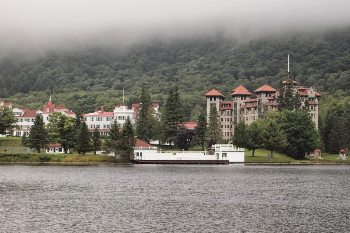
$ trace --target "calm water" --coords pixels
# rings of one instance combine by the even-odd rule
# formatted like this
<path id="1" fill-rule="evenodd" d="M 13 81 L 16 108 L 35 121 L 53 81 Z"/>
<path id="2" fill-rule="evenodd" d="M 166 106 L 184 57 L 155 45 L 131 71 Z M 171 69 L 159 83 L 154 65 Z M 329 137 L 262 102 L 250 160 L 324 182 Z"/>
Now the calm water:
<path id="1" fill-rule="evenodd" d="M 0 232 L 350 232 L 350 166 L 302 166 L 298 167 L 236 166 L 176 166 L 154 165 L 136 165 L 130 166 L 66 167 L 54 166 L 0 166 Z"/>

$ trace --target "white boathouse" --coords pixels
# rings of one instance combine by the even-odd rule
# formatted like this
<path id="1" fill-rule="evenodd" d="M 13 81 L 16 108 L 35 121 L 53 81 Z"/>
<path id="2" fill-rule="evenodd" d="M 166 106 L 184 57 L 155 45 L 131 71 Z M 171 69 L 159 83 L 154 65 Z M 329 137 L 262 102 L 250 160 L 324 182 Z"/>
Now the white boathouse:
<path id="1" fill-rule="evenodd" d="M 231 144 L 216 144 L 208 151 L 163 151 L 154 146 L 142 147 L 134 147 L 133 161 L 137 163 L 205 163 L 209 164 L 211 163 L 215 164 L 220 163 L 244 163 L 244 148 L 238 148 Z"/>

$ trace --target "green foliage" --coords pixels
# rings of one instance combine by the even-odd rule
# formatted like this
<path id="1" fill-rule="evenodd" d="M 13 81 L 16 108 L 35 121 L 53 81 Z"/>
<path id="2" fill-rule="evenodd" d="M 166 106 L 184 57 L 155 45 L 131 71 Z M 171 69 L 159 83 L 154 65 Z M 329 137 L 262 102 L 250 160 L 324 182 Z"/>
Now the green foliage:
<path id="1" fill-rule="evenodd" d="M 39 154 L 42 147 L 43 148 L 47 146 L 49 142 L 48 138 L 48 134 L 46 129 L 45 128 L 42 116 L 38 114 L 35 119 L 33 126 L 31 127 L 29 135 L 27 140 L 27 145 L 31 148 L 32 148 L 36 149 Z"/>
<path id="2" fill-rule="evenodd" d="M 206 139 L 207 125 L 206 114 L 202 111 L 200 115 L 199 114 L 197 122 L 197 126 L 195 129 L 194 133 L 195 137 L 195 140 L 201 147 L 203 151 L 205 148 Z"/>
<path id="3" fill-rule="evenodd" d="M 279 90 L 278 102 L 279 104 L 278 106 L 279 110 L 290 110 L 299 109 L 301 105 L 301 102 L 300 97 L 298 92 L 295 93 L 294 90 L 294 86 L 293 81 L 292 79 L 288 79 L 285 84 L 283 84 Z"/>
<path id="4" fill-rule="evenodd" d="M 285 133 L 279 124 L 273 119 L 266 118 L 265 120 L 264 118 L 263 125 L 264 129 L 262 133 L 264 147 L 269 150 L 270 150 L 271 154 L 271 156 L 273 156 L 273 152 L 278 149 L 282 149 L 286 147 L 287 145 L 287 137 Z"/>
<path id="5" fill-rule="evenodd" d="M 11 132 L 16 122 L 17 122 L 15 117 L 12 111 L 8 108 L 5 108 L 1 109 L 0 107 L 0 134 L 11 134 Z"/>
<path id="6" fill-rule="evenodd" d="M 143 85 L 141 92 L 140 107 L 139 114 L 139 118 L 137 122 L 136 127 L 137 137 L 140 139 L 145 141 L 149 143 L 150 141 L 153 137 L 153 126 L 152 124 L 154 121 L 152 113 L 152 107 L 151 98 L 148 92 L 144 86 Z"/>
<path id="7" fill-rule="evenodd" d="M 17 106 L 23 107 L 38 108 L 46 101 L 50 87 L 55 87 L 55 97 L 57 101 L 80 113 L 93 111 L 96 107 L 104 105 L 107 109 L 112 109 L 116 102 L 122 102 L 122 89 L 124 88 L 130 100 L 135 99 L 144 83 L 151 83 L 149 91 L 152 97 L 162 102 L 168 91 L 168 87 L 172 85 L 178 80 L 179 89 L 183 92 L 184 107 L 183 112 L 186 120 L 195 119 L 196 113 L 195 105 L 204 105 L 205 100 L 202 96 L 209 88 L 214 87 L 227 93 L 234 87 L 243 83 L 249 88 L 253 89 L 265 83 L 277 86 L 281 80 L 286 79 L 286 57 L 288 51 L 292 51 L 291 58 L 291 73 L 300 85 L 313 86 L 319 91 L 332 93 L 336 90 L 350 91 L 350 54 L 349 49 L 350 28 L 344 28 L 322 33 L 289 34 L 284 36 L 254 40 L 245 43 L 241 43 L 222 37 L 185 40 L 169 43 L 158 43 L 136 46 L 122 55 L 110 48 L 93 48 L 89 50 L 52 54 L 39 59 L 23 62 L 12 59 L 1 59 L 0 64 L 0 95 L 11 98 Z"/>
<path id="8" fill-rule="evenodd" d="M 107 152 L 112 151 L 113 151 L 115 156 L 117 156 L 118 152 L 122 149 L 121 140 L 122 136 L 121 134 L 121 130 L 119 124 L 115 121 L 111 126 L 111 128 L 107 139 L 106 140 L 104 147 L 104 148 Z"/>
<path id="9" fill-rule="evenodd" d="M 247 131 L 247 126 L 242 121 L 235 126 L 233 138 L 233 143 L 237 146 L 242 148 L 246 148 L 247 147 L 247 143 L 249 139 L 249 137 Z"/>
<path id="10" fill-rule="evenodd" d="M 81 122 L 80 123 L 79 128 L 77 132 L 77 135 L 76 140 L 77 138 L 76 145 L 76 149 L 79 154 L 81 154 L 85 155 L 86 152 L 90 151 L 91 146 L 90 142 L 91 144 L 90 132 L 89 134 L 88 128 L 85 122 L 83 121 Z"/>
<path id="11" fill-rule="evenodd" d="M 263 132 L 264 128 L 263 127 L 263 122 L 260 120 L 258 120 L 254 122 L 247 127 L 247 135 L 248 139 L 246 144 L 245 147 L 250 150 L 252 150 L 252 155 L 254 158 L 255 152 L 255 150 L 263 147 L 263 140 L 264 140 L 263 136 Z"/>
<path id="12" fill-rule="evenodd" d="M 176 135 L 180 128 L 180 123 L 183 122 L 183 118 L 182 111 L 180 95 L 179 92 L 177 84 L 176 86 L 170 89 L 167 100 L 165 106 L 165 111 L 163 115 L 163 121 L 164 137 L 165 141 L 169 141 L 171 143 L 174 139 L 175 135 Z"/>
<path id="13" fill-rule="evenodd" d="M 350 148 L 350 134 L 349 136 L 350 128 L 350 96 L 343 97 L 341 93 L 337 93 L 333 95 L 335 96 L 330 96 L 326 99 L 321 102 L 320 109 L 321 107 L 320 116 L 320 127 L 322 138 L 326 151 L 330 153 L 338 153 L 340 149 L 345 148 Z"/>
<path id="14" fill-rule="evenodd" d="M 213 105 L 210 110 L 209 121 L 206 138 L 207 138 L 207 143 L 208 147 L 210 147 L 215 144 L 223 142 L 222 141 L 222 133 L 220 121 L 218 113 L 215 105 Z"/>
<path id="15" fill-rule="evenodd" d="M 174 142 L 175 146 L 179 148 L 187 151 L 192 145 L 192 140 L 194 136 L 194 134 L 193 130 L 188 129 L 184 128 L 181 128 L 174 138 Z"/>
<path id="16" fill-rule="evenodd" d="M 59 112 L 55 112 L 51 114 L 49 118 L 49 122 L 47 126 L 50 142 L 55 143 L 60 143 L 63 148 L 65 153 L 67 153 L 69 149 L 73 148 L 75 145 L 76 138 L 75 123 L 75 119 L 71 117 L 67 117 L 67 116 Z"/>
<path id="17" fill-rule="evenodd" d="M 297 159 L 303 159 L 306 153 L 314 152 L 313 151 L 321 146 L 321 142 L 319 133 L 316 129 L 314 124 L 308 112 L 304 110 L 295 110 L 293 111 L 283 111 L 280 121 L 281 126 L 286 135 L 288 144 L 284 150 L 286 154 L 287 154 Z"/>
<path id="18" fill-rule="evenodd" d="M 95 155 L 96 155 L 96 152 L 101 149 L 102 141 L 100 137 L 100 133 L 97 128 L 96 128 L 92 134 L 92 143 L 91 145 Z"/>
<path id="19" fill-rule="evenodd" d="M 135 135 L 134 131 L 133 126 L 129 117 L 128 116 L 123 126 L 121 134 L 121 154 L 123 159 L 126 160 L 130 160 L 130 156 L 131 156 L 133 152 L 133 148 L 135 145 L 136 140 L 135 139 Z"/>

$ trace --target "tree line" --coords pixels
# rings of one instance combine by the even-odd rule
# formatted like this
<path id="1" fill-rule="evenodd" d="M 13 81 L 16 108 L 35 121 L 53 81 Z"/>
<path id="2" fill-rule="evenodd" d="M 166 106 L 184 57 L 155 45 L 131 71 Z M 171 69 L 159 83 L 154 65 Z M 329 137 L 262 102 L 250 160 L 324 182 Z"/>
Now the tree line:
<path id="1" fill-rule="evenodd" d="M 122 128 L 117 122 L 113 123 L 107 137 L 102 138 L 97 128 L 91 133 L 90 133 L 86 124 L 79 114 L 75 119 L 58 112 L 57 112 L 50 115 L 48 126 L 45 127 L 42 116 L 38 114 L 35 119 L 34 123 L 30 130 L 28 137 L 22 136 L 22 145 L 35 149 L 39 154 L 42 148 L 46 148 L 51 143 L 59 143 L 66 154 L 69 150 L 73 149 L 78 153 L 84 155 L 88 152 L 93 151 L 95 155 L 97 151 L 103 150 L 108 153 L 113 152 L 115 156 L 119 155 L 121 159 L 128 160 L 132 154 L 135 143 L 135 134 L 131 120 L 127 118 Z"/>

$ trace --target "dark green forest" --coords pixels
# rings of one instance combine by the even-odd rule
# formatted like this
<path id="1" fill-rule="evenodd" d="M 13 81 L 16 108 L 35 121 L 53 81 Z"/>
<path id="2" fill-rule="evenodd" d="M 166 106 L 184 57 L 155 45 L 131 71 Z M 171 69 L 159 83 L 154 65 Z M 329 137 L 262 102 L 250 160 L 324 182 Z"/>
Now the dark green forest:
<path id="1" fill-rule="evenodd" d="M 281 80 L 285 79 L 287 74 L 287 54 L 291 53 L 291 73 L 301 85 L 314 86 L 324 97 L 337 92 L 337 96 L 349 96 L 350 82 L 350 28 L 323 32 L 297 33 L 242 42 L 220 36 L 206 38 L 165 42 L 160 40 L 145 44 L 140 44 L 122 53 L 112 48 L 91 48 L 84 50 L 61 53 L 57 52 L 50 52 L 46 56 L 32 60 L 21 61 L 15 58 L 1 59 L 0 64 L 0 97 L 10 99 L 14 102 L 15 106 L 23 107 L 38 108 L 48 100 L 49 93 L 52 92 L 56 103 L 63 104 L 75 111 L 82 113 L 93 111 L 96 107 L 103 106 L 108 109 L 112 109 L 115 104 L 122 101 L 122 89 L 124 88 L 129 103 L 139 99 L 142 85 L 146 85 L 149 89 L 153 101 L 159 101 L 163 104 L 167 92 L 171 86 L 177 83 L 183 100 L 185 120 L 195 119 L 199 115 L 201 108 L 205 101 L 203 95 L 209 88 L 216 88 L 222 90 L 227 97 L 232 88 L 240 84 L 244 85 L 252 90 L 263 84 L 270 84 L 276 87 Z"/>

